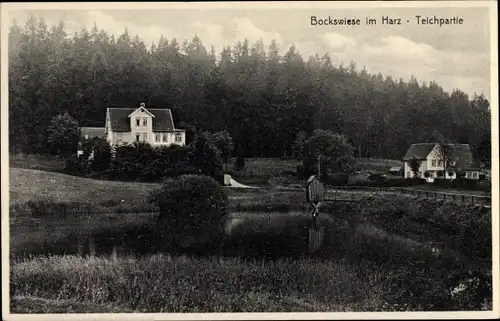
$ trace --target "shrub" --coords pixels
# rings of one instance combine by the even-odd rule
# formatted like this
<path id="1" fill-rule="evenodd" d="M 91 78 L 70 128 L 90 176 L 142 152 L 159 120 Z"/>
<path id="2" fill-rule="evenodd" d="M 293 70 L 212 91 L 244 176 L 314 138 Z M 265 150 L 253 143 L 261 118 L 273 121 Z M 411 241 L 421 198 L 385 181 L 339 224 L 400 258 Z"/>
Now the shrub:
<path id="1" fill-rule="evenodd" d="M 384 181 L 385 179 L 385 178 L 382 174 L 376 173 L 374 174 L 369 175 L 369 177 L 368 177 L 370 181 L 378 182 L 380 183 Z"/>
<path id="2" fill-rule="evenodd" d="M 87 169 L 87 163 L 83 158 L 79 158 L 75 156 L 74 157 L 70 157 L 65 159 L 65 172 L 72 175 L 81 175 L 86 173 Z"/>
<path id="3" fill-rule="evenodd" d="M 92 142 L 93 151 L 94 153 L 93 158 L 90 163 L 90 169 L 95 172 L 100 172 L 108 170 L 110 165 L 111 159 L 111 147 L 105 139 L 96 137 Z"/>
<path id="4" fill-rule="evenodd" d="M 239 157 L 236 157 L 234 165 L 234 170 L 237 171 L 241 171 L 245 169 L 245 158 L 241 156 L 237 156 Z"/>
<path id="5" fill-rule="evenodd" d="M 388 294 L 386 301 L 388 305 L 387 310 L 398 311 L 409 311 L 413 310 L 428 311 L 444 311 L 450 309 L 452 306 L 448 290 L 443 281 L 442 274 L 438 271 L 432 271 L 408 267 L 401 267 L 384 281 L 386 285 Z"/>
<path id="6" fill-rule="evenodd" d="M 189 174 L 195 175 L 200 174 L 200 170 L 199 169 L 192 166 L 188 163 L 188 162 L 184 161 L 178 163 L 168 164 L 166 170 L 165 168 L 164 177 L 170 178 L 177 177 L 183 175 L 191 175 Z"/>
<path id="7" fill-rule="evenodd" d="M 444 176 L 444 171 L 438 171 L 437 174 L 438 179 L 439 178 L 443 178 Z"/>
<path id="8" fill-rule="evenodd" d="M 427 183 L 425 179 L 421 178 L 411 178 L 407 179 L 401 178 L 396 178 L 394 179 L 385 179 L 382 181 L 358 181 L 353 185 L 357 186 L 361 186 L 382 187 L 397 187 L 416 186 L 423 185 Z"/>
<path id="9" fill-rule="evenodd" d="M 428 171 L 427 171 L 424 173 L 424 177 L 427 178 L 431 177 L 430 176 L 430 172 Z"/>
<path id="10" fill-rule="evenodd" d="M 349 181 L 349 174 L 347 173 L 335 173 L 333 174 L 329 173 L 324 176 L 324 183 L 328 185 L 337 186 L 348 185 Z"/>
<path id="11" fill-rule="evenodd" d="M 67 113 L 63 113 L 53 117 L 47 129 L 48 137 L 48 144 L 51 150 L 55 151 L 58 154 L 65 157 L 72 155 L 77 148 L 80 137 L 79 130 L 79 126 L 77 121 Z"/>
<path id="12" fill-rule="evenodd" d="M 160 208 L 160 214 L 158 220 L 160 236 L 167 244 L 173 247 L 184 247 L 193 244 L 208 244 L 213 242 L 223 235 L 223 219 L 226 214 L 228 203 L 228 198 L 223 187 L 212 178 L 201 175 L 183 175 L 173 179 L 166 179 L 161 189 L 155 193 L 154 197 Z"/>
<path id="13" fill-rule="evenodd" d="M 313 133 L 311 137 L 304 142 L 301 154 L 302 165 L 309 170 L 316 170 L 318 162 L 318 156 L 321 166 L 322 176 L 328 172 L 338 173 L 339 172 L 343 172 L 352 173 L 355 167 L 355 161 L 353 157 L 353 148 L 345 135 L 337 134 L 328 130 L 317 129 Z"/>
<path id="14" fill-rule="evenodd" d="M 201 174 L 215 178 L 220 177 L 222 169 L 222 164 L 221 153 L 212 140 L 211 135 L 207 133 L 203 133 L 197 137 L 196 141 L 192 145 L 192 147 L 187 154 L 187 160 L 190 165 L 200 170 Z"/>

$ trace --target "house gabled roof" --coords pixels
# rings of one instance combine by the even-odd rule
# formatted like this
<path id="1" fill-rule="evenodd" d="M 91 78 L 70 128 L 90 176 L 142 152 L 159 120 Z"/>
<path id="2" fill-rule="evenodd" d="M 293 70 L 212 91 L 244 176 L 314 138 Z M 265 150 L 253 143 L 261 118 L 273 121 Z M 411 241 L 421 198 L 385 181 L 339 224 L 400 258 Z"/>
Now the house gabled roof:
<path id="1" fill-rule="evenodd" d="M 411 160 L 409 159 L 416 158 L 422 160 L 427 158 L 427 157 L 432 150 L 433 150 L 436 145 L 436 143 L 418 143 L 416 144 L 412 144 L 408 150 L 403 158 L 404 161 Z"/>
<path id="2" fill-rule="evenodd" d="M 89 138 L 100 137 L 104 137 L 105 135 L 105 128 L 103 127 L 80 127 L 81 136 L 84 137 L 87 135 Z"/>
<path id="3" fill-rule="evenodd" d="M 142 106 L 140 107 L 134 111 L 128 116 L 129 118 L 133 116 L 136 112 L 141 111 L 143 111 L 147 113 L 154 118 L 155 116 L 149 111 L 144 107 Z"/>
<path id="4" fill-rule="evenodd" d="M 448 144 L 448 146 L 452 146 L 454 148 L 453 157 L 455 159 L 457 168 L 475 168 L 478 166 L 473 163 L 472 154 L 469 144 Z M 417 144 L 412 144 L 408 150 L 403 158 L 404 161 L 407 161 L 414 157 L 418 159 L 425 160 L 437 144 L 438 143 L 419 143 Z"/>
<path id="5" fill-rule="evenodd" d="M 138 108 L 108 108 L 109 116 L 110 116 L 111 128 L 114 132 L 131 132 L 130 124 L 130 120 L 129 116 Z M 174 125 L 172 114 L 170 109 L 159 109 L 151 108 L 146 110 L 154 115 L 153 122 L 153 132 L 171 132 L 176 131 Z"/>

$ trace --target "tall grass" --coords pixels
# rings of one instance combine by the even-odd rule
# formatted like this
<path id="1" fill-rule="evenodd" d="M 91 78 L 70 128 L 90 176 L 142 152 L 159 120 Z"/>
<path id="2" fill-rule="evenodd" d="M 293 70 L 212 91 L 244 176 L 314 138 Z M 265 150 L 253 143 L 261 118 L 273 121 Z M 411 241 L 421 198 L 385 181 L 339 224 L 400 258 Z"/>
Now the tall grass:
<path id="1" fill-rule="evenodd" d="M 141 259 L 124 258 L 114 261 L 102 258 L 83 258 L 72 256 L 41 258 L 25 261 L 15 262 L 12 267 L 11 282 L 11 294 L 15 297 L 31 296 L 52 300 L 72 301 L 90 304 L 88 312 L 92 312 L 91 306 L 111 305 L 138 312 L 249 312 L 304 311 L 373 311 L 382 307 L 383 291 L 381 284 L 385 274 L 373 266 L 353 267 L 344 262 L 328 263 L 306 260 L 289 260 L 285 259 L 273 261 L 232 259 L 205 259 L 176 257 L 171 258 L 161 254 Z"/>

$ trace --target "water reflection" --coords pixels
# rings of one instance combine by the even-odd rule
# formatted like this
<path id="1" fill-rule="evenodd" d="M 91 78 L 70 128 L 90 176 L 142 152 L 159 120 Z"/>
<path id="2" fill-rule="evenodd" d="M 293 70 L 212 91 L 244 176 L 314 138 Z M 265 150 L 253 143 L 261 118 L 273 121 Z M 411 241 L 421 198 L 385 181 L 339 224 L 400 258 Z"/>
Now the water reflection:
<path id="1" fill-rule="evenodd" d="M 221 255 L 226 256 L 287 256 L 294 252 L 302 252 L 307 253 L 308 227 L 309 216 L 306 212 L 244 212 L 240 213 L 232 213 L 225 222 L 223 231 L 221 231 L 220 238 L 212 242 L 199 242 L 203 237 L 196 237 L 187 234 L 178 245 L 166 244 L 165 235 L 159 235 L 156 223 L 149 223 L 139 226 L 125 228 L 112 228 L 91 233 L 75 228 L 74 232 L 62 238 L 46 243 L 35 243 L 23 249 L 19 255 L 64 255 L 99 256 L 115 258 L 130 256 L 140 256 L 158 253 L 170 253 L 175 256 L 183 254 L 201 256 Z"/>
<path id="2" fill-rule="evenodd" d="M 68 254 L 77 254 L 83 256 L 108 256 L 114 259 L 124 256 L 137 256 L 155 253 L 158 252 L 158 247 L 154 245 L 154 235 L 125 233 L 119 236 L 108 233 L 103 233 L 101 234 L 87 234 L 77 236 L 76 244 L 76 248 L 73 252 L 71 248 L 67 249 Z"/>

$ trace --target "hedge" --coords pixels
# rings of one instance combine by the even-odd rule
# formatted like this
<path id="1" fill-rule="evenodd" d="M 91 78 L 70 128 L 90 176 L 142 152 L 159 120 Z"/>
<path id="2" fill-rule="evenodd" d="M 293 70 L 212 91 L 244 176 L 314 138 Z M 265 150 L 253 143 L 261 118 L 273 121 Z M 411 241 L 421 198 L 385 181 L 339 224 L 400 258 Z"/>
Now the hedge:
<path id="1" fill-rule="evenodd" d="M 424 185 L 427 183 L 425 179 L 419 178 L 411 178 L 409 179 L 400 178 L 396 179 L 389 179 L 373 181 L 360 181 L 355 183 L 354 186 L 359 186 L 380 187 L 398 187 L 415 186 Z"/>

